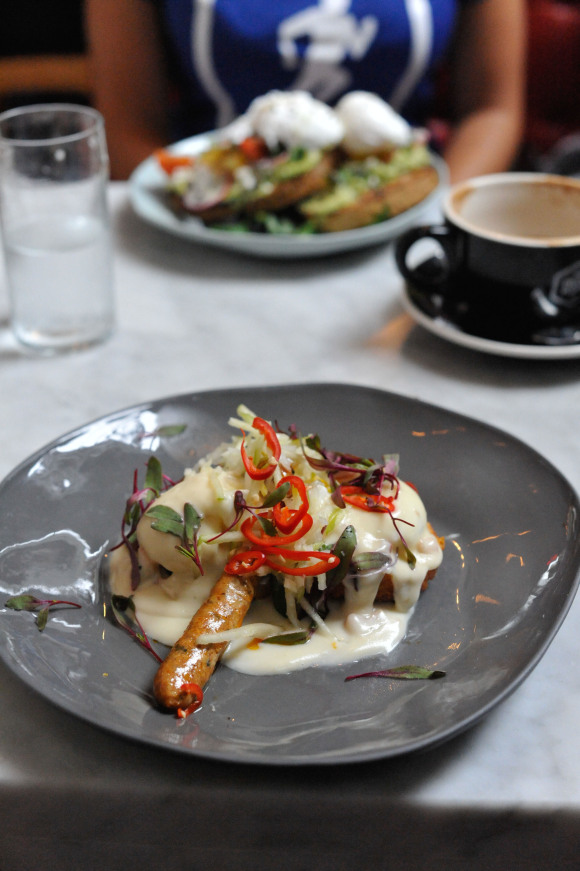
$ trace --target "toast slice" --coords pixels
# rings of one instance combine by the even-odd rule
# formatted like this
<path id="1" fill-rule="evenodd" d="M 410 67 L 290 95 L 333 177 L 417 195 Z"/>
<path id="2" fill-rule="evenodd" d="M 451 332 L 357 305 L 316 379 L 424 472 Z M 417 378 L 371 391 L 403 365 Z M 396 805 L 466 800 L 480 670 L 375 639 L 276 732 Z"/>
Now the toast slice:
<path id="1" fill-rule="evenodd" d="M 255 213 L 259 211 L 272 211 L 276 212 L 290 207 L 305 199 L 325 190 L 329 187 L 332 172 L 336 164 L 337 157 L 334 151 L 324 151 L 314 166 L 310 169 L 300 174 L 278 179 L 271 177 L 269 181 L 270 190 L 263 184 L 261 194 L 251 195 L 245 203 L 245 211 L 249 213 Z"/>
<path id="2" fill-rule="evenodd" d="M 438 185 L 439 179 L 437 172 L 431 164 L 429 153 L 424 145 L 415 145 L 395 150 L 389 155 L 344 161 L 334 174 L 333 183 L 328 191 L 304 201 L 299 206 L 300 212 L 313 226 L 317 232 L 334 232 L 358 228 L 398 215 L 420 202 Z"/>
<path id="3" fill-rule="evenodd" d="M 337 160 L 336 150 L 308 149 L 295 149 L 275 155 L 260 155 L 254 160 L 250 160 L 240 146 L 221 144 L 196 158 L 189 166 L 175 173 L 171 180 L 170 189 L 174 204 L 186 212 L 194 215 L 209 225 L 228 220 L 242 214 L 253 214 L 264 211 L 277 212 L 293 206 L 305 198 L 311 197 L 327 188 Z"/>
<path id="4" fill-rule="evenodd" d="M 378 188 L 370 188 L 359 196 L 353 203 L 338 209 L 320 219 L 316 224 L 318 232 L 334 232 L 360 228 L 397 215 L 405 211 L 422 201 L 438 185 L 438 174 L 432 166 L 413 170 Z"/>

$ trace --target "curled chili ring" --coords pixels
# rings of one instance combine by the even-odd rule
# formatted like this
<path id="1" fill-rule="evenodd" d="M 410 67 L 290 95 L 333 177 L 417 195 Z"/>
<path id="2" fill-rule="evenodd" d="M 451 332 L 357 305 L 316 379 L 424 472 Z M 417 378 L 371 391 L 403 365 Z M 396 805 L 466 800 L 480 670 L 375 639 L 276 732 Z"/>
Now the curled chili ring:
<path id="1" fill-rule="evenodd" d="M 252 543 L 265 550 L 281 547 L 296 541 L 303 537 L 310 529 L 313 524 L 313 517 L 309 514 L 305 514 L 299 523 L 299 526 L 291 533 L 287 535 L 277 535 L 273 536 L 266 533 L 260 523 L 258 516 L 254 515 L 246 518 L 242 524 L 241 529 L 242 534 Z"/>
<path id="2" fill-rule="evenodd" d="M 203 698 L 203 691 L 199 685 L 195 683 L 183 683 L 180 688 L 181 692 L 186 692 L 195 696 L 194 700 L 185 708 L 178 708 L 176 713 L 178 718 L 183 719 L 187 717 L 201 706 Z"/>
<path id="3" fill-rule="evenodd" d="M 341 558 L 329 552 L 311 551 L 299 551 L 282 548 L 277 548 L 267 552 L 265 562 L 269 567 L 284 574 L 301 576 L 323 574 L 338 566 Z M 290 566 L 276 561 L 275 557 L 280 557 L 285 560 L 297 562 L 316 558 L 317 562 L 308 566 Z"/>
<path id="4" fill-rule="evenodd" d="M 265 561 L 265 554 L 257 550 L 248 550 L 234 554 L 229 560 L 225 567 L 225 572 L 232 575 L 238 575 L 251 573 L 257 570 Z"/>
<path id="5" fill-rule="evenodd" d="M 256 416 L 253 421 L 252 426 L 262 434 L 264 438 L 266 446 L 270 454 L 268 462 L 263 466 L 256 465 L 253 459 L 248 456 L 245 445 L 245 433 L 242 440 L 241 449 L 241 455 L 244 466 L 247 473 L 253 480 L 265 480 L 276 470 L 281 453 L 281 447 L 277 436 L 271 425 L 265 419 Z"/>
<path id="6" fill-rule="evenodd" d="M 300 500 L 299 508 L 291 508 L 287 506 L 282 502 L 275 505 L 273 511 L 274 520 L 278 528 L 285 533 L 291 533 L 306 514 L 309 507 L 309 502 L 306 490 L 306 485 L 302 478 L 295 475 L 286 475 L 280 481 L 278 486 L 287 483 L 296 491 Z"/>

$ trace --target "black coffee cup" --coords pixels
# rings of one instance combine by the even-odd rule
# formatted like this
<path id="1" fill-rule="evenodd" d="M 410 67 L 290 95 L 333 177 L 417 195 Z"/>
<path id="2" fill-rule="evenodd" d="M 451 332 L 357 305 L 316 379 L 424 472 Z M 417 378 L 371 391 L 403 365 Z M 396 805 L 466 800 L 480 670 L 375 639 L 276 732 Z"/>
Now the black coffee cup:
<path id="1" fill-rule="evenodd" d="M 532 317 L 544 323 L 565 324 L 580 318 L 580 179 L 537 173 L 501 173 L 472 179 L 453 186 L 443 202 L 444 223 L 415 227 L 400 237 L 395 246 L 396 261 L 400 272 L 415 291 L 471 308 L 472 312 L 493 310 L 496 316 L 510 318 Z M 421 259 L 420 252 L 427 247 L 430 253 Z M 430 240 L 428 247 L 422 240 Z"/>

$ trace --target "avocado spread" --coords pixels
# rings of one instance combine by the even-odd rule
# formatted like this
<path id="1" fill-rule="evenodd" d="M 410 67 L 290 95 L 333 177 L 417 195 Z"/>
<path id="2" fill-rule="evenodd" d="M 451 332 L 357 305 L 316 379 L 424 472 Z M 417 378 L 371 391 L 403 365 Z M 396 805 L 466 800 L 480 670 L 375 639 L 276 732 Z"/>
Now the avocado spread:
<path id="1" fill-rule="evenodd" d="M 373 156 L 360 160 L 347 161 L 334 173 L 330 190 L 312 197 L 300 204 L 300 211 L 306 216 L 311 218 L 325 216 L 352 204 L 365 191 L 378 188 L 392 181 L 405 173 L 430 163 L 428 149 L 423 145 L 413 145 L 394 150 L 388 162 Z"/>

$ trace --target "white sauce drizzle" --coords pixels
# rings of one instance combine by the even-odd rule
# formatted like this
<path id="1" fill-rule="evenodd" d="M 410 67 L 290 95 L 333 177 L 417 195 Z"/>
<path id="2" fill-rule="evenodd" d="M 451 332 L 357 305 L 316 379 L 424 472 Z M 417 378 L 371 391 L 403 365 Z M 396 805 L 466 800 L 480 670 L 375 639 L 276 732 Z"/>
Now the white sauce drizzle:
<path id="1" fill-rule="evenodd" d="M 304 644 L 289 646 L 262 643 L 257 645 L 249 644 L 247 639 L 232 640 L 221 660 L 230 668 L 243 673 L 258 675 L 287 673 L 309 667 L 338 665 L 355 661 L 372 655 L 389 653 L 404 636 L 410 614 L 396 611 L 393 605 L 378 605 L 374 607 L 372 616 L 367 614 L 367 624 L 363 633 L 359 633 L 359 627 L 351 622 L 354 614 L 347 611 L 344 603 L 334 603 L 331 607 L 331 615 L 325 619 L 329 634 L 318 631 Z M 250 619 L 275 622 L 280 620 L 269 600 L 259 600 L 252 605 Z M 306 629 L 308 622 L 302 623 Z"/>
<path id="2" fill-rule="evenodd" d="M 246 636 L 231 641 L 221 660 L 231 669 L 250 674 L 283 673 L 314 666 L 343 664 L 374 655 L 389 653 L 403 637 L 426 574 L 440 565 L 442 553 L 439 541 L 427 524 L 425 508 L 415 489 L 401 481 L 393 515 L 408 546 L 417 558 L 413 569 L 405 558 L 399 533 L 388 513 L 366 511 L 348 505 L 338 513 L 327 488 L 319 478 L 308 483 L 310 511 L 315 520 L 313 528 L 300 543 L 306 550 L 322 540 L 332 515 L 330 543 L 334 543 L 346 526 L 353 524 L 358 535 L 355 555 L 370 551 L 394 554 L 394 565 L 386 567 L 393 580 L 395 604 L 375 604 L 374 600 L 385 569 L 346 578 L 344 601 L 332 601 L 330 614 L 325 621 L 326 631 L 317 630 L 306 643 L 290 646 L 255 642 Z M 172 535 L 154 530 L 148 517 L 143 517 L 139 525 L 141 584 L 133 594 L 138 616 L 148 636 L 170 646 L 182 635 L 194 613 L 206 599 L 222 572 L 234 541 L 245 541 L 239 532 L 234 531 L 212 543 L 201 543 L 199 551 L 205 573 L 201 577 L 193 561 L 175 550 L 177 539 Z M 181 482 L 161 495 L 157 501 L 181 513 L 185 502 L 191 502 L 203 517 L 200 533 L 200 539 L 211 538 L 230 525 L 235 517 L 234 492 L 244 488 L 245 478 L 228 470 L 203 465 L 195 471 L 188 470 Z M 265 623 L 280 627 L 280 632 L 310 627 L 309 618 L 286 620 L 276 612 L 271 599 L 257 599 L 252 605 L 244 623 Z M 111 554 L 110 581 L 112 592 L 131 596 L 129 556 L 125 548 L 119 548 Z M 297 579 L 290 578 L 286 591 L 287 597 Z M 160 574 L 160 565 L 172 573 L 168 578 Z M 395 495 L 387 486 L 382 490 L 385 495 Z"/>

